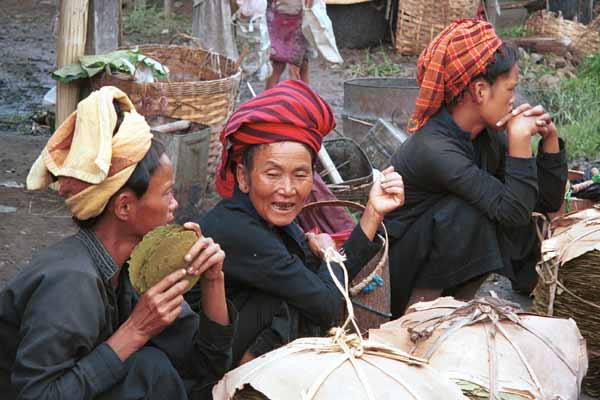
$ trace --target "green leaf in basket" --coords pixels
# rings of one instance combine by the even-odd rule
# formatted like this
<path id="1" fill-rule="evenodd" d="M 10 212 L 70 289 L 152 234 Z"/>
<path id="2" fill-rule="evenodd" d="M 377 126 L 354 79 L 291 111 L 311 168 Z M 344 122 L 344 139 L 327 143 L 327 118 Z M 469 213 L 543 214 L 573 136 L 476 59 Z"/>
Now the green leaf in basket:
<path id="1" fill-rule="evenodd" d="M 118 50 L 112 52 L 100 55 L 89 55 L 80 57 L 80 62 L 83 69 L 85 69 L 90 77 L 102 72 L 107 64 L 110 65 L 123 59 L 127 59 L 129 56 L 129 50 Z"/>
<path id="2" fill-rule="evenodd" d="M 88 76 L 87 72 L 83 69 L 79 63 L 73 63 L 75 64 L 70 64 L 66 66 L 51 73 L 51 77 L 56 80 L 61 82 L 66 83 L 79 79 L 83 78 L 87 78 Z"/>
<path id="3" fill-rule="evenodd" d="M 167 76 L 169 72 L 169 71 L 168 67 L 161 64 L 161 63 L 154 59 L 149 57 L 145 57 L 144 56 L 143 61 L 147 66 L 151 67 L 156 77 L 163 78 Z"/>

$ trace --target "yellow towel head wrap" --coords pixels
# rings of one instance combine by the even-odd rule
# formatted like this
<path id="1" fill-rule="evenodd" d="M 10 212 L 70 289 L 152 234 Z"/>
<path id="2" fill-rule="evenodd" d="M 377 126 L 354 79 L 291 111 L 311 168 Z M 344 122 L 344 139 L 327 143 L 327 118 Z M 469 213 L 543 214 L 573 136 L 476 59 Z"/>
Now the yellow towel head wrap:
<path id="1" fill-rule="evenodd" d="M 72 178 L 80 181 L 82 189 L 66 199 L 66 204 L 77 219 L 84 220 L 97 216 L 103 211 L 110 198 L 125 184 L 133 172 L 138 162 L 143 158 L 150 148 L 152 136 L 149 126 L 143 116 L 137 113 L 130 99 L 119 88 L 107 86 L 91 94 L 79 103 L 76 111 L 71 114 L 53 134 L 32 167 L 27 178 L 27 190 L 45 189 L 58 177 Z M 112 100 L 118 101 L 124 113 L 124 118 L 117 132 L 113 134 L 118 119 Z"/>

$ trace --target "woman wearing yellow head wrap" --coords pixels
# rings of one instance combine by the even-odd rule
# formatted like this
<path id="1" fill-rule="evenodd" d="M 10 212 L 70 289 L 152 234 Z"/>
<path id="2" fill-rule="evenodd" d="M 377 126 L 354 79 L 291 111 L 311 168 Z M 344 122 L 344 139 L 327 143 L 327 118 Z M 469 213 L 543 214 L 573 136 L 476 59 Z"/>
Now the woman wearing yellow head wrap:
<path id="1" fill-rule="evenodd" d="M 139 296 L 132 287 L 126 265 L 132 250 L 148 231 L 174 220 L 173 213 L 178 205 L 172 194 L 173 169 L 162 145 L 152 139 L 148 124 L 135 110 L 127 96 L 117 88 L 105 87 L 87 97 L 53 135 L 32 168 L 27 180 L 28 189 L 43 189 L 54 181 L 81 228 L 77 234 L 54 245 L 37 255 L 0 293 L 0 338 L 4 351 L 0 353 L 0 391 L 3 399 L 86 399 L 188 399 L 188 392 L 178 371 L 185 370 L 186 376 L 206 391 L 228 369 L 235 311 L 229 309 L 226 302 L 222 266 L 225 254 L 211 239 L 203 237 L 197 224 L 185 224 L 187 229 L 194 230 L 199 238 L 185 257 L 189 267 L 174 272 Z M 183 300 L 187 274 L 202 275 L 201 313 L 194 313 Z"/>

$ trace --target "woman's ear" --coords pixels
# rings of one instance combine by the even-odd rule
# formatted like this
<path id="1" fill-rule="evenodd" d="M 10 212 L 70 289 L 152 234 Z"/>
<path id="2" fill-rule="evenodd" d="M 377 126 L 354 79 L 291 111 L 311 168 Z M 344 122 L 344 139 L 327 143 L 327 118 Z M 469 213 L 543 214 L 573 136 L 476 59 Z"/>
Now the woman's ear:
<path id="1" fill-rule="evenodd" d="M 243 164 L 237 164 L 236 169 L 236 176 L 238 184 L 239 189 L 244 193 L 249 193 L 249 178 L 247 175 L 245 167 Z"/>
<path id="2" fill-rule="evenodd" d="M 471 95 L 475 103 L 479 105 L 483 104 L 485 100 L 489 97 L 489 93 L 491 89 L 491 85 L 483 79 L 479 79 L 471 84 Z"/>
<path id="3" fill-rule="evenodd" d="M 129 190 L 124 190 L 115 197 L 112 201 L 112 212 L 116 218 L 122 221 L 127 221 L 131 219 L 135 212 L 137 198 L 133 192 Z"/>

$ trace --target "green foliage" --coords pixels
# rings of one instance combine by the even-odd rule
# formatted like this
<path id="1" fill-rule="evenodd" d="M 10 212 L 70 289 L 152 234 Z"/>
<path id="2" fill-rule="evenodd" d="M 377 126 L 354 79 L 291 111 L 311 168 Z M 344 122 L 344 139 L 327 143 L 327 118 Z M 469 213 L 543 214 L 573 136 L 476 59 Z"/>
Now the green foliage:
<path id="1" fill-rule="evenodd" d="M 600 154 L 600 52 L 584 61 L 579 68 L 578 75 L 574 78 L 562 80 L 557 87 L 543 87 L 534 81 L 524 89 L 527 96 L 532 102 L 543 104 L 553 117 L 561 136 L 566 141 L 569 160 L 581 158 L 597 158 Z"/>
<path id="2" fill-rule="evenodd" d="M 583 62 L 580 68 L 580 75 L 586 78 L 594 79 L 596 80 L 600 80 L 600 51 L 593 55 L 586 58 Z"/>
<path id="3" fill-rule="evenodd" d="M 525 37 L 530 35 L 531 33 L 529 29 L 522 25 L 517 25 L 519 26 L 515 26 L 504 28 L 500 28 L 495 30 L 498 36 L 502 38 L 510 38 Z"/>
<path id="4" fill-rule="evenodd" d="M 157 37 L 165 36 L 164 31 L 167 30 L 169 35 L 163 39 L 169 39 L 170 35 L 180 32 L 189 34 L 191 31 L 191 15 L 184 16 L 180 15 L 175 15 L 170 19 L 165 18 L 162 9 L 154 6 L 144 8 L 142 7 L 131 10 L 123 17 L 123 32 L 129 42 L 137 44 L 145 44 L 161 42 L 165 40 L 157 40 Z"/>
<path id="5" fill-rule="evenodd" d="M 350 73 L 353 77 L 364 77 L 368 76 L 373 77 L 385 77 L 402 75 L 404 71 L 404 65 L 395 63 L 394 62 L 382 47 L 377 53 L 372 53 L 370 49 L 366 49 L 364 62 L 351 65 L 349 69 Z"/>

